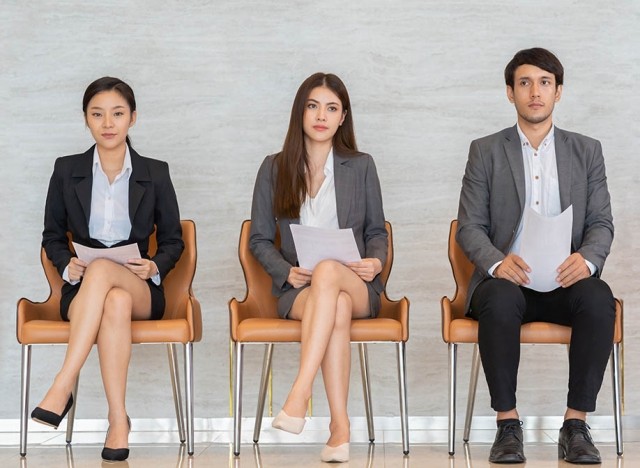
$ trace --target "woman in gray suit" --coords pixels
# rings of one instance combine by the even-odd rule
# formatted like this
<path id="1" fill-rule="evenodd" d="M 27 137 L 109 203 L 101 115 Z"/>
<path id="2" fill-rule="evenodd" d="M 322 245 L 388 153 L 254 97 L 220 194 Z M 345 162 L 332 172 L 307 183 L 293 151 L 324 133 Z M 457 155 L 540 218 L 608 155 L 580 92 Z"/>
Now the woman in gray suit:
<path id="1" fill-rule="evenodd" d="M 273 279 L 273 292 L 278 298 L 278 311 L 281 317 L 302 321 L 301 357 L 298 374 L 281 411 L 273 421 L 273 427 L 297 434 L 302 431 L 313 382 L 319 368 L 322 372 L 331 415 L 330 429 L 331 435 L 320 456 L 323 461 L 346 462 L 349 457 L 350 425 L 347 412 L 347 404 L 350 370 L 350 320 L 376 317 L 380 308 L 380 294 L 383 288 L 379 275 L 386 260 L 387 239 L 380 187 L 375 165 L 370 155 L 357 151 L 349 97 L 343 82 L 333 74 L 316 73 L 305 80 L 299 88 L 293 103 L 288 132 L 281 152 L 266 157 L 258 172 L 253 195 L 250 249 Z M 291 223 L 327 228 L 352 228 L 362 261 L 344 264 L 330 260 L 322 261 L 311 271 L 299 267 L 290 227 Z M 274 244 L 277 228 L 280 234 L 281 244 L 279 250 Z"/>
<path id="2" fill-rule="evenodd" d="M 60 158 L 56 161 L 47 196 L 42 245 L 64 280 L 60 308 L 62 319 L 71 322 L 67 351 L 63 365 L 43 400 L 31 413 L 35 421 L 57 428 L 73 404 L 72 391 L 80 371 L 93 345 L 97 343 L 103 383 L 109 408 L 109 428 L 101 458 L 108 461 L 124 460 L 129 456 L 128 441 L 130 423 L 125 406 L 126 379 L 131 351 L 131 320 L 160 319 L 164 312 L 164 297 L 161 281 L 174 266 L 184 249 L 176 196 L 170 179 L 168 165 L 164 162 L 140 156 L 130 145 L 128 132 L 136 120 L 136 105 L 133 92 L 127 84 L 117 78 L 103 77 L 90 84 L 84 93 L 83 108 L 86 123 L 96 144 L 84 153 Z M 123 265 L 104 258 L 97 259 L 88 264 L 77 257 L 69 248 L 67 232 L 71 233 L 73 241 L 88 247 L 107 248 L 136 243 L 142 258 L 131 259 Z M 150 235 L 156 228 L 157 250 L 151 259 L 147 253 Z"/>

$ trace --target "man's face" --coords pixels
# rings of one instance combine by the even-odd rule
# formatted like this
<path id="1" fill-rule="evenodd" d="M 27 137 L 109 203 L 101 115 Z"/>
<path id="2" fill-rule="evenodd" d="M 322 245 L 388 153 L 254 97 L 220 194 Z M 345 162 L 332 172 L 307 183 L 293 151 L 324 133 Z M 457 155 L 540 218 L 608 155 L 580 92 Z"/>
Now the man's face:
<path id="1" fill-rule="evenodd" d="M 518 67 L 514 73 L 514 87 L 507 86 L 507 94 L 509 101 L 515 105 L 520 123 L 538 124 L 550 121 L 555 103 L 559 101 L 562 93 L 562 85 L 557 86 L 554 74 L 533 65 L 526 64 Z"/>

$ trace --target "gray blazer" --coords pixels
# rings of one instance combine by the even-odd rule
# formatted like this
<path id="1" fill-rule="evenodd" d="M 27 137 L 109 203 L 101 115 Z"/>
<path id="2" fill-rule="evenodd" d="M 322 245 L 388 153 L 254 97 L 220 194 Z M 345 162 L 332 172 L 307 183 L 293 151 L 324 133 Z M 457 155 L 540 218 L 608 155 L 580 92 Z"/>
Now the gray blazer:
<path id="1" fill-rule="evenodd" d="M 466 308 L 467 311 L 473 293 L 478 284 L 487 277 L 489 268 L 504 258 L 510 249 L 523 212 L 525 200 L 525 177 L 521 143 L 515 126 L 472 142 L 461 189 L 456 238 L 464 252 L 476 267 L 469 284 Z M 613 239 L 614 230 L 601 145 L 599 141 L 579 134 L 562 130 L 556 127 L 554 135 L 561 206 L 562 211 L 573 204 L 572 252 L 578 252 L 597 267 L 596 276 L 601 273 Z"/>
<path id="2" fill-rule="evenodd" d="M 334 175 L 339 228 L 352 228 L 361 257 L 366 258 L 377 258 L 385 265 L 387 253 L 387 237 L 380 185 L 374 161 L 369 154 L 357 153 L 351 156 L 344 156 L 334 153 Z M 289 224 L 299 224 L 299 219 L 282 218 L 277 220 L 273 211 L 273 194 L 277 168 L 274 162 L 276 154 L 265 158 L 258 172 L 254 189 L 251 215 L 250 250 L 273 279 L 273 294 L 278 297 L 293 287 L 287 281 L 290 268 L 297 265 L 297 256 Z M 383 285 L 378 274 L 370 284 L 379 295 L 384 290 Z M 280 228 L 281 244 L 279 251 L 275 246 L 276 227 Z"/>

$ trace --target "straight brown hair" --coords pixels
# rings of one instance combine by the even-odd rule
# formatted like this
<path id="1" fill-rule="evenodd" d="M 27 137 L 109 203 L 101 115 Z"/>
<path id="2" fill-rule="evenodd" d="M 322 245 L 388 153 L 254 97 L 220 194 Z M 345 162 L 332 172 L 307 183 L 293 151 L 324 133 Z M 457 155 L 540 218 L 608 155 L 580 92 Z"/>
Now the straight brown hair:
<path id="1" fill-rule="evenodd" d="M 277 169 L 274 193 L 274 212 L 277 218 L 283 217 L 295 219 L 299 217 L 300 208 L 306 197 L 308 190 L 305 174 L 308 168 L 308 156 L 304 141 L 303 117 L 307 100 L 312 90 L 318 87 L 326 87 L 336 94 L 339 99 L 346 114 L 343 122 L 333 137 L 333 150 L 341 155 L 348 156 L 357 152 L 349 95 L 343 82 L 335 74 L 315 73 L 306 79 L 298 89 L 292 107 L 289 126 L 282 151 L 276 155 L 274 169 Z"/>

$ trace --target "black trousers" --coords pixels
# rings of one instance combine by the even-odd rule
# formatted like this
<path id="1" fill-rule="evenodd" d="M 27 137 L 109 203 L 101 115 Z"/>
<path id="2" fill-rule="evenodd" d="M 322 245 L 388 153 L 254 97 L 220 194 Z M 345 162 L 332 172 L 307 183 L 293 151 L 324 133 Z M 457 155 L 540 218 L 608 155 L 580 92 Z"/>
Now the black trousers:
<path id="1" fill-rule="evenodd" d="M 481 282 L 473 294 L 469 316 L 479 321 L 479 350 L 491 397 L 491 406 L 496 411 L 508 411 L 516 408 L 516 396 L 517 378 L 520 354 L 520 328 L 522 324 L 535 321 L 540 321 L 572 326 L 572 331 L 569 355 L 569 377 L 567 407 L 580 411 L 591 412 L 595 410 L 597 397 L 612 347 L 615 317 L 615 302 L 609 286 L 599 278 L 591 277 L 582 280 L 567 288 L 561 288 L 543 293 L 520 287 L 506 280 L 491 278 Z"/>

